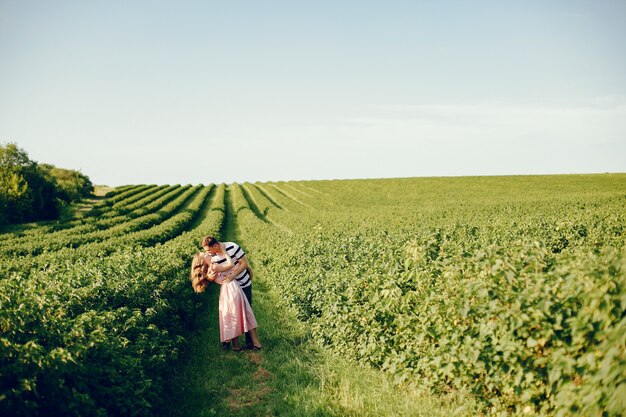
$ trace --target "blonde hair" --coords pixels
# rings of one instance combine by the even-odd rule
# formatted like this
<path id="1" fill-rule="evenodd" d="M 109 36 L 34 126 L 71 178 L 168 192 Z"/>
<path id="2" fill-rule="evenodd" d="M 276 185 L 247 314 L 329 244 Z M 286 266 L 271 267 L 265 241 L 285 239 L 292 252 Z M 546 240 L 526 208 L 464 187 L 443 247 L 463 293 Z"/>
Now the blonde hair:
<path id="1" fill-rule="evenodd" d="M 204 254 L 202 253 L 196 253 L 192 260 L 191 267 L 190 276 L 192 287 L 195 293 L 201 293 L 205 290 L 208 283 L 209 282 L 207 278 L 208 265 L 205 263 Z"/>

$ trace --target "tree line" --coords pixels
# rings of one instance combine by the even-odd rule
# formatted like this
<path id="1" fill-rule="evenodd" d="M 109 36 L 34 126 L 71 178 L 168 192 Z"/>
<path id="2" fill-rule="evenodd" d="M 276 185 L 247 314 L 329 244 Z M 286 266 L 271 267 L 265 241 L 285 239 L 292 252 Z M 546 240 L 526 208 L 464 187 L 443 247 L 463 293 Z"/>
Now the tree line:
<path id="1" fill-rule="evenodd" d="M 26 151 L 20 148 L 14 143 L 0 144 L 0 226 L 42 220 L 53 220 L 58 219 L 64 207 L 71 203 L 92 195 L 94 188 L 89 178 L 85 175 L 75 170 L 60 168 L 50 164 L 36 162 L 30 159 Z"/>

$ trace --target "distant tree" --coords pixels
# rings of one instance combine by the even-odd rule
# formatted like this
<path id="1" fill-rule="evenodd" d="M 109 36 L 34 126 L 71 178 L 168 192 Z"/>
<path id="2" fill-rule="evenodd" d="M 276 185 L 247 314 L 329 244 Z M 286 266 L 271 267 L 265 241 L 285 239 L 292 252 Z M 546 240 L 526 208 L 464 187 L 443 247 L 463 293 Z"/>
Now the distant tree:
<path id="1" fill-rule="evenodd" d="M 14 223 L 26 221 L 32 217 L 33 213 L 33 200 L 34 196 L 32 190 L 29 186 L 28 180 L 32 178 L 37 170 L 36 163 L 30 160 L 26 152 L 19 148 L 14 143 L 10 143 L 5 146 L 0 146 L 0 193 L 2 197 L 3 208 L 5 222 Z"/>
<path id="2" fill-rule="evenodd" d="M 40 167 L 42 166 L 37 164 L 37 174 L 32 177 L 29 183 L 31 186 L 35 195 L 33 203 L 36 214 L 35 220 L 50 220 L 57 219 L 60 213 L 60 209 L 63 203 L 63 192 L 58 186 L 54 177 Z"/>
<path id="3" fill-rule="evenodd" d="M 93 184 L 87 176 L 78 171 L 60 168 L 50 164 L 39 164 L 39 168 L 47 175 L 53 178 L 59 189 L 61 199 L 66 202 L 73 202 L 90 196 L 94 190 Z"/>
<path id="4" fill-rule="evenodd" d="M 93 191 L 93 185 L 87 176 L 77 171 L 59 168 L 49 164 L 39 164 L 29 159 L 28 154 L 14 143 L 0 145 L 0 224 L 17 223 L 39 220 L 49 220 L 58 218 L 61 206 L 81 199 L 90 195 Z"/>

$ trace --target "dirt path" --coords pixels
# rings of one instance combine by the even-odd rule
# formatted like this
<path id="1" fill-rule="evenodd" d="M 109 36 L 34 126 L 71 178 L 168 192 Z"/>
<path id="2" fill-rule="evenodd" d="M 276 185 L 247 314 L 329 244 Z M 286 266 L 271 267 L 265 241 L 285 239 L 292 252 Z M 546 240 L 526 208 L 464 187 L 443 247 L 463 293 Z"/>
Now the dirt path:
<path id="1" fill-rule="evenodd" d="M 274 376 L 263 365 L 265 352 L 242 351 L 238 352 L 223 350 L 219 338 L 218 315 L 219 285 L 210 285 L 205 293 L 200 295 L 206 299 L 198 321 L 199 327 L 191 338 L 188 349 L 181 353 L 181 368 L 176 371 L 172 381 L 173 387 L 172 398 L 177 400 L 169 405 L 162 415 L 181 416 L 249 415 L 252 409 L 255 416 L 261 410 L 269 410 L 272 400 L 267 397 L 272 390 L 266 382 Z M 220 240 L 240 243 L 236 219 L 233 214 L 231 192 L 228 186 L 225 193 L 225 215 L 220 232 Z M 263 292 L 261 287 L 255 295 Z"/>
<path id="2" fill-rule="evenodd" d="M 227 390 L 227 394 L 224 400 L 230 414 L 236 411 L 243 411 L 247 408 L 251 407 L 256 408 L 266 400 L 267 395 L 271 390 L 266 383 L 267 379 L 272 376 L 270 372 L 262 366 L 263 358 L 263 352 L 244 351 L 243 354 L 236 354 L 244 360 L 248 362 L 245 367 L 248 375 L 254 383 L 252 384 L 245 384 L 240 387 L 232 387 Z M 225 189 L 225 217 L 220 232 L 222 241 L 226 241 L 238 243 L 243 248 L 238 231 L 237 223 L 237 219 L 234 214 L 230 186 Z M 240 337 L 241 346 L 245 345 L 243 337 Z M 226 352 L 231 354 L 234 352 Z"/>
<path id="3" fill-rule="evenodd" d="M 225 207 L 224 220 L 221 227 L 220 232 L 220 237 L 222 241 L 228 241 L 239 242 L 239 235 L 237 227 L 237 220 L 233 210 L 232 201 L 231 190 L 228 185 L 225 190 Z"/>

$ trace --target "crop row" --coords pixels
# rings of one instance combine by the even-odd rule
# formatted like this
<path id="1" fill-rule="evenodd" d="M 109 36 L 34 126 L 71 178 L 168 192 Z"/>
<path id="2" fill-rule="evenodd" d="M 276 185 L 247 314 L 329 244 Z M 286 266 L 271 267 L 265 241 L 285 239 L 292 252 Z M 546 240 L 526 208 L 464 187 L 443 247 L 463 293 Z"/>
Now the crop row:
<path id="1" fill-rule="evenodd" d="M 81 416 L 130 415 L 156 415 L 167 387 L 166 382 L 169 369 L 185 342 L 184 336 L 190 331 L 199 304 L 189 287 L 188 270 L 189 260 L 203 235 L 218 233 L 223 217 L 224 187 L 202 187 L 187 208 L 168 220 L 172 226 L 161 237 L 163 243 L 148 247 L 135 246 L 137 242 L 154 244 L 144 239 L 132 239 L 133 245 L 128 247 L 123 235 L 109 240 L 113 245 L 117 238 L 117 250 L 104 254 L 96 250 L 72 249 L 81 255 L 73 258 L 69 252 L 58 252 L 53 264 L 45 268 L 32 268 L 26 273 L 15 272 L 0 280 L 0 368 L 2 372 L 0 399 L 0 414 L 32 416 L 55 415 Z"/>
<path id="2" fill-rule="evenodd" d="M 105 207 L 113 205 L 109 201 L 114 199 L 117 201 L 122 200 L 140 191 L 155 186 L 128 186 L 120 187 L 121 192 L 113 191 L 109 192 L 106 199 L 96 204 L 87 212 L 83 216 L 67 221 L 55 221 L 43 222 L 35 227 L 13 226 L 11 232 L 0 234 L 0 244 L 7 240 L 16 241 L 20 238 L 27 238 L 38 235 L 48 234 L 63 230 L 80 226 L 98 219 L 97 214 Z"/>
<path id="3" fill-rule="evenodd" d="M 626 410 L 623 400 L 626 390 L 626 281 L 623 183 L 597 176 L 584 187 L 570 178 L 544 179 L 540 189 L 517 195 L 525 186 L 524 180 L 507 190 L 504 179 L 473 188 L 459 179 L 458 189 L 450 185 L 449 195 L 417 181 L 399 180 L 396 187 L 374 181 L 352 182 L 309 182 L 301 184 L 332 196 L 316 203 L 296 194 L 297 182 L 289 190 L 279 183 L 273 196 L 289 211 L 266 204 L 267 216 L 295 230 L 290 234 L 259 217 L 260 197 L 234 199 L 241 234 L 259 270 L 310 327 L 316 339 L 341 354 L 394 374 L 398 383 L 417 383 L 439 393 L 454 389 L 469 390 L 482 400 L 489 414 L 598 415 L 621 416 Z M 493 197 L 483 193 L 497 185 L 503 185 Z M 390 190 L 396 191 L 387 201 L 379 198 Z M 245 209 L 252 200 L 258 210 Z"/>
<path id="4" fill-rule="evenodd" d="M 102 256 L 118 251 L 130 250 L 134 247 L 152 245 L 165 242 L 187 229 L 202 215 L 201 207 L 212 187 L 195 186 L 190 192 L 194 194 L 193 199 L 179 212 L 157 225 L 145 229 L 141 229 L 124 234 L 112 234 L 108 236 L 104 234 L 102 240 L 90 242 L 76 247 L 61 248 L 55 251 L 46 251 L 34 257 L 30 257 L 28 262 L 24 262 L 23 257 L 3 257 L 1 266 L 0 274 L 5 275 L 16 273 L 27 274 L 29 270 L 38 269 L 54 269 L 60 264 L 72 263 L 95 254 Z"/>
<path id="5" fill-rule="evenodd" d="M 43 226 L 30 229 L 22 233 L 12 234 L 4 234 L 10 237 L 3 240 L 0 244 L 0 252 L 7 247 L 18 247 L 24 243 L 32 242 L 38 239 L 55 239 L 58 237 L 66 237 L 102 230 L 130 220 L 137 217 L 151 213 L 156 207 L 152 204 L 148 209 L 148 204 L 157 200 L 165 194 L 176 190 L 180 191 L 180 185 L 170 186 L 151 187 L 147 194 L 139 203 L 137 207 L 134 211 L 127 211 L 123 214 L 113 210 L 103 212 L 99 210 L 99 214 L 106 214 L 113 213 L 112 216 L 103 217 L 94 213 L 93 209 L 89 211 L 90 215 L 86 216 L 50 227 Z M 159 204 L 164 204 L 166 200 L 159 200 Z"/>
<path id="6" fill-rule="evenodd" d="M 197 191 L 197 187 L 186 186 L 182 187 L 178 186 L 170 192 L 154 201 L 151 206 L 144 210 L 141 216 L 115 225 L 106 229 L 74 233 L 72 228 L 53 234 L 50 238 L 43 236 L 38 239 L 33 238 L 12 246 L 3 248 L 3 255 L 8 256 L 36 255 L 46 251 L 55 251 L 67 247 L 76 247 L 90 242 L 99 241 L 145 229 L 160 223 L 181 209 L 189 198 Z"/>

